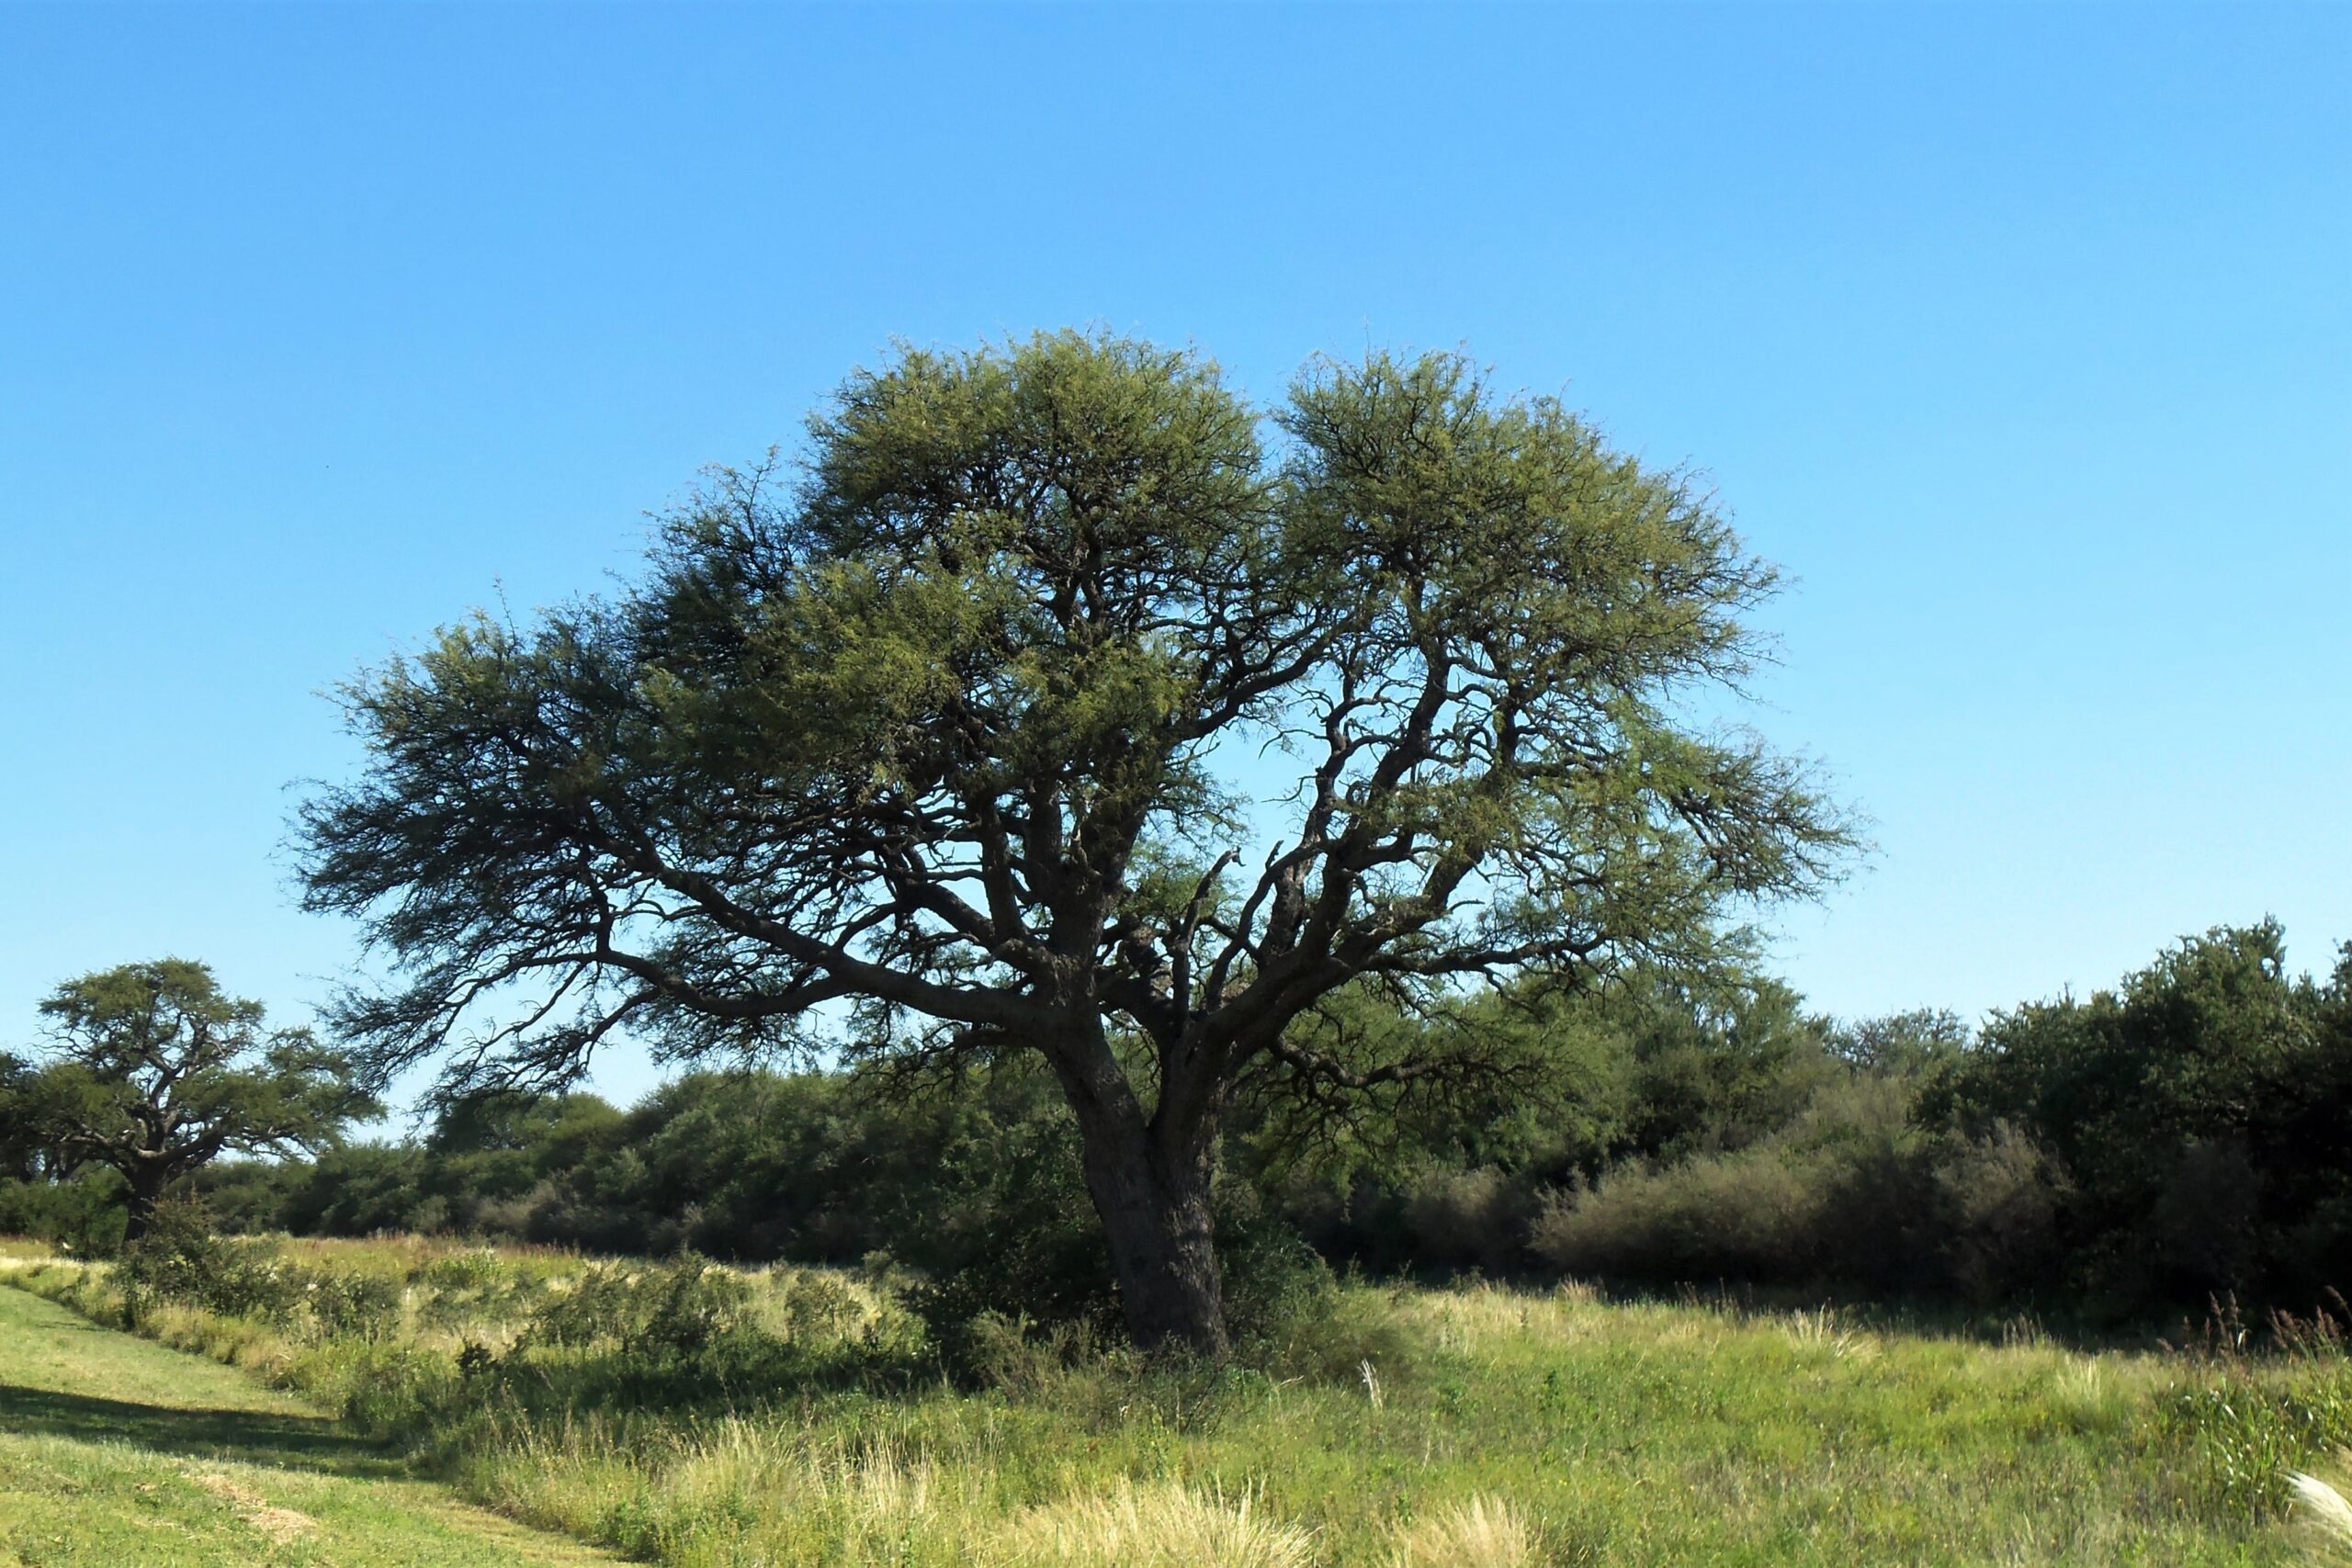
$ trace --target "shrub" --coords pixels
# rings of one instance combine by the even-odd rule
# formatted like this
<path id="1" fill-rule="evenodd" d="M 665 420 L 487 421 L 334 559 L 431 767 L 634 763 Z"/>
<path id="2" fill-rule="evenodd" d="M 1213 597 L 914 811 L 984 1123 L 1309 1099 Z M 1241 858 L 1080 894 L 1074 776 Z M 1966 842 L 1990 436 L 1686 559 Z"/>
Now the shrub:
<path id="1" fill-rule="evenodd" d="M 550 1290 L 531 1313 L 517 1339 L 521 1345 L 583 1348 L 602 1341 L 616 1342 L 634 1326 L 635 1291 L 632 1278 L 621 1265 L 589 1264 L 562 1286 Z"/>
<path id="2" fill-rule="evenodd" d="M 208 1215 L 198 1203 L 169 1200 L 158 1205 L 146 1235 L 125 1247 L 117 1272 L 128 1313 L 135 1318 L 147 1303 L 159 1301 L 189 1304 L 220 1315 L 282 1323 L 289 1320 L 303 1302 L 305 1280 L 281 1267 L 267 1243 L 225 1239 L 214 1234 Z"/>
<path id="3" fill-rule="evenodd" d="M 512 1269 L 490 1248 L 482 1247 L 445 1254 L 427 1262 L 418 1273 L 418 1283 L 439 1292 L 495 1292 L 512 1284 L 515 1277 Z"/>
<path id="4" fill-rule="evenodd" d="M 1732 1279 L 1795 1282 L 1818 1278 L 1824 1271 L 1823 1223 L 1832 1187 L 1825 1158 L 1804 1159 L 1779 1147 L 1766 1146 L 1692 1159 L 1677 1166 L 1623 1168 L 1592 1187 L 1555 1195 L 1539 1214 L 1531 1242 L 1534 1251 L 1564 1274 L 1640 1280 L 1661 1283 Z"/>
<path id="5" fill-rule="evenodd" d="M 0 1235 L 22 1235 L 54 1244 L 84 1256 L 108 1257 L 120 1247 L 126 1223 L 121 1179 L 110 1170 L 98 1170 L 64 1181 L 30 1181 L 11 1177 L 0 1178 Z"/>
<path id="6" fill-rule="evenodd" d="M 721 1338 L 751 1331 L 752 1290 L 746 1280 L 690 1253 L 638 1279 L 630 1307 L 631 1325 L 621 1340 L 624 1350 L 658 1359 L 689 1356 L 701 1352 Z"/>
<path id="7" fill-rule="evenodd" d="M 2347 1285 L 2344 1219 L 2352 1189 L 2352 954 L 2324 986 L 2287 970 L 2283 932 L 2274 921 L 2185 939 L 2113 989 L 2020 1007 L 1993 1019 L 1980 1045 L 1932 1089 L 1922 1105 L 1928 1119 L 1981 1136 L 2000 1122 L 2026 1130 L 2066 1174 L 2064 1216 L 2077 1263 L 2063 1283 L 2120 1315 L 2149 1316 L 2200 1302 L 2211 1291 L 2234 1291 L 2256 1304 L 2306 1303 L 2328 1287 Z"/>
<path id="8" fill-rule="evenodd" d="M 796 1340 L 821 1341 L 850 1338 L 867 1326 L 870 1313 L 865 1303 L 849 1284 L 832 1274 L 803 1270 L 780 1270 L 771 1276 L 775 1312 L 786 1337 Z"/>
<path id="9" fill-rule="evenodd" d="M 1416 1185 L 1405 1201 L 1405 1223 L 1416 1256 L 1428 1262 L 1452 1269 L 1475 1269 L 1489 1275 L 1508 1275 L 1522 1267 L 1536 1201 L 1498 1168 L 1483 1167 L 1465 1170 L 1431 1172 Z"/>
<path id="10" fill-rule="evenodd" d="M 288 1270 L 289 1284 L 299 1281 L 300 1298 L 307 1304 L 315 1331 L 322 1337 L 348 1337 L 375 1341 L 390 1337 L 401 1328 L 405 1294 L 400 1285 L 390 1280 L 365 1272 L 336 1270 Z"/>
<path id="11" fill-rule="evenodd" d="M 1934 1171 L 1942 1225 L 1945 1269 L 1954 1289 L 1982 1305 L 2028 1291 L 2056 1277 L 2063 1259 L 2062 1220 L 2071 1187 L 2048 1156 L 2013 1125 L 1999 1122 L 1984 1139 L 1956 1140 L 1946 1148 Z"/>
<path id="12" fill-rule="evenodd" d="M 1061 1385 L 1072 1371 L 1107 1364 L 1104 1340 L 1091 1325 L 1080 1323 L 1038 1325 L 1022 1318 L 984 1311 L 958 1327 L 949 1345 L 955 1360 L 973 1380 L 1017 1397 L 1034 1397 Z"/>

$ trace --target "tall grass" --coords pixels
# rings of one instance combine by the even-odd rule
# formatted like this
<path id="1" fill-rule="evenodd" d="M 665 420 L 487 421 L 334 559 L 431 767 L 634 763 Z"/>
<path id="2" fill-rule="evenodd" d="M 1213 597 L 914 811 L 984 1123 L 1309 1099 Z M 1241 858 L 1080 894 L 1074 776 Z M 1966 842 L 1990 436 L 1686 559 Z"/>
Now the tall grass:
<path id="1" fill-rule="evenodd" d="M 1395 1545 L 1394 1568 L 1531 1568 L 1537 1562 L 1540 1545 L 1536 1529 L 1506 1498 L 1481 1495 L 1447 1506 L 1398 1528 Z"/>
<path id="2" fill-rule="evenodd" d="M 1035 1564 L 1063 1568 L 1309 1568 L 1314 1560 L 1311 1533 L 1271 1517 L 1261 1502 L 1247 1490 L 1229 1499 L 1215 1490 L 1203 1492 L 1169 1480 L 1138 1484 L 1121 1475 L 1105 1491 L 1079 1494 L 1054 1503 L 1024 1508 L 1000 1526 L 983 1547 L 983 1561 L 1011 1568 Z"/>
<path id="3" fill-rule="evenodd" d="M 257 1265 L 378 1280 L 395 1306 L 390 1327 L 363 1336 L 301 1301 L 264 1316 L 229 1316 L 187 1301 L 142 1303 L 141 1330 L 311 1393 L 505 1513 L 664 1563 L 685 1564 L 1261 1563 L 1363 1568 L 1607 1563 L 1633 1568 L 1824 1561 L 2036 1564 L 2112 1560 L 2248 1568 L 2295 1562 L 2310 1538 L 2286 1522 L 2289 1471 L 2316 1473 L 2332 1461 L 2335 1391 L 2352 1412 L 2352 1365 L 2337 1351 L 2225 1360 L 1939 1337 L 1843 1312 L 1752 1311 L 1731 1302 L 1611 1303 L 1582 1286 L 1547 1292 L 1342 1287 L 1262 1341 L 1250 1366 L 1155 1363 L 998 1319 L 967 1336 L 988 1353 L 952 1372 L 886 1283 L 850 1273 L 639 1263 L 400 1241 L 270 1246 Z M 108 1322 L 126 1303 L 103 1267 L 26 1260 L 0 1271 Z"/>

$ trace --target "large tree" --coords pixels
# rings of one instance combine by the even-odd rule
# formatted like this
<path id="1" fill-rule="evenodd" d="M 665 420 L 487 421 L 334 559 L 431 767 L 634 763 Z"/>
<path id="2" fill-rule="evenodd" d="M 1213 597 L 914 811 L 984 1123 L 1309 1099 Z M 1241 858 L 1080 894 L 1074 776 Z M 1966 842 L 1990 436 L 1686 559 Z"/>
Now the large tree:
<path id="1" fill-rule="evenodd" d="M 351 1059 L 300 1029 L 266 1031 L 261 1003 L 227 997 L 203 964 L 170 959 L 96 972 L 62 985 L 40 1007 L 53 1029 L 50 1061 L 22 1081 L 11 1098 L 18 1129 L 65 1168 L 96 1163 L 121 1175 L 128 1193 L 127 1240 L 141 1236 L 170 1183 L 226 1153 L 255 1155 L 313 1152 L 335 1143 L 349 1122 L 379 1113 L 378 1101 L 356 1086 Z"/>
<path id="2" fill-rule="evenodd" d="M 1686 962 L 1719 942 L 1734 904 L 1813 886 L 1846 842 L 1801 769 L 1742 731 L 1705 720 L 1758 651 L 1744 617 L 1773 583 L 1701 491 L 1617 452 L 1556 401 L 1499 398 L 1456 356 L 1316 366 L 1271 414 L 1251 408 L 1197 355 L 1067 332 L 964 355 L 910 351 L 850 380 L 811 423 L 803 462 L 720 472 L 669 517 L 639 585 L 516 626 L 478 616 L 347 689 L 368 772 L 305 808 L 309 906 L 365 919 L 399 980 L 348 998 L 340 1021 L 379 1074 L 436 1057 L 451 1090 L 574 1074 L 618 1030 L 680 1059 L 734 1049 L 831 1045 L 899 1063 L 1034 1051 L 1069 1100 L 1131 1331 L 1140 1343 L 1224 1344 L 1209 1193 L 1220 1118 L 1240 1092 L 1344 1100 L 1381 1086 L 1490 1075 L 1503 1066 L 1465 1032 L 1394 1033 L 1444 1048 L 1399 1050 L 1306 1020 L 1352 987 L 1425 1004 L 1491 978 L 1576 980 L 1628 955 Z"/>

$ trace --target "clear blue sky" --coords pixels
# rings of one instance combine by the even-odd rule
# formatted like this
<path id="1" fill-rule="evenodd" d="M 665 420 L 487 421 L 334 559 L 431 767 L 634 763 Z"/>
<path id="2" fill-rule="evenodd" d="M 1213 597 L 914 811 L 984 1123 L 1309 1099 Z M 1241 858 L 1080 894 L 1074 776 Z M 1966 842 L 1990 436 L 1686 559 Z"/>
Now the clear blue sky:
<path id="1" fill-rule="evenodd" d="M 1703 468 L 1754 546 L 1794 579 L 1770 617 L 1784 646 L 1754 720 L 1781 744 L 1817 754 L 1874 824 L 1877 854 L 1841 893 L 1783 919 L 1780 964 L 1817 1005 L 1849 1016 L 1922 1003 L 1983 1009 L 2108 982 L 2183 931 L 2277 913 L 2301 965 L 2324 968 L 2352 925 L 2352 7 L 1487 8 L 319 6 L 0 7 L 0 1046 L 30 1039 L 37 998 L 69 974 L 168 952 L 210 959 L 232 987 L 299 1019 L 356 955 L 351 931 L 294 910 L 282 845 L 294 782 L 355 766 L 321 689 L 498 594 L 526 611 L 627 571 L 655 509 L 708 462 L 752 457 L 893 336 L 945 344 L 1076 321 L 1198 344 L 1264 395 L 1314 352 L 1464 344 L 1510 385 L 1560 392 L 1649 459 Z M 619 1058 L 599 1078 L 625 1095 L 649 1079 Z"/>

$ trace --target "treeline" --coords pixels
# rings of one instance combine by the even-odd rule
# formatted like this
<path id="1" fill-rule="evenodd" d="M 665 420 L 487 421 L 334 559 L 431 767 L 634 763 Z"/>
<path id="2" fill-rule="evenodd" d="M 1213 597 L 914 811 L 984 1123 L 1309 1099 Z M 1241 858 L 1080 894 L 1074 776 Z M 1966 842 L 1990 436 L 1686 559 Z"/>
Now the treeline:
<path id="1" fill-rule="evenodd" d="M 1410 1126 L 1402 1158 L 1345 1172 L 1291 1170 L 1268 1187 L 1281 1211 L 1322 1253 L 1381 1269 L 1442 1268 L 1562 1274 L 1649 1287 L 1717 1281 L 1988 1306 L 2026 1303 L 2108 1323 L 2202 1314 L 2213 1297 L 2302 1312 L 2352 1289 L 2352 946 L 2324 983 L 2289 973 L 2281 929 L 2270 922 L 2183 941 L 2113 988 L 1999 1012 L 1974 1036 L 1951 1014 L 1920 1011 L 1846 1026 L 1804 1015 L 1787 989 L 1769 983 L 1695 992 L 1650 976 L 1538 1017 L 1577 1071 L 1563 1104 L 1539 1115 L 1503 1102 Z"/>
<path id="2" fill-rule="evenodd" d="M 2352 1285 L 2352 950 L 2324 983 L 2289 974 L 2279 928 L 2270 923 L 2187 940 L 2111 989 L 1999 1012 L 1975 1035 L 1950 1014 L 1918 1012 L 1846 1026 L 1808 1014 L 1788 988 L 1762 978 L 1702 985 L 1641 971 L 1584 996 L 1485 995 L 1443 1016 L 1408 1018 L 1362 1000 L 1323 1027 L 1351 1032 L 1473 1030 L 1510 1041 L 1491 1082 L 1427 1100 L 1401 1090 L 1328 1117 L 1295 1098 L 1238 1106 L 1225 1154 L 1220 1223 L 1240 1313 L 1311 1251 L 1374 1273 L 1569 1275 L 1646 1287 L 1716 1281 L 1993 1306 L 2023 1302 L 2117 1322 L 2200 1311 L 2211 1295 L 2303 1310 Z M 478 1100 L 449 1110 L 418 1142 L 353 1145 L 306 1162 L 220 1164 L 191 1182 L 224 1228 L 353 1235 L 396 1229 L 481 1235 L 617 1253 L 859 1264 L 898 1269 L 951 1318 L 987 1308 L 1046 1319 L 1103 1312 L 1111 1288 L 1069 1116 L 1050 1082 L 1001 1068 L 957 1085 L 836 1074 L 702 1073 L 667 1084 L 626 1111 L 589 1094 Z M 103 1246 L 109 1210 L 96 1179 L 0 1181 L 0 1229 L 44 1230 Z"/>

